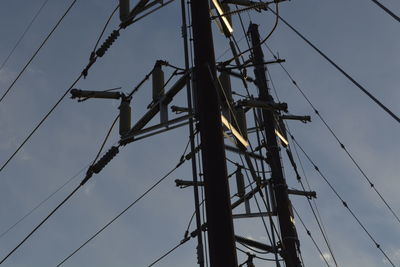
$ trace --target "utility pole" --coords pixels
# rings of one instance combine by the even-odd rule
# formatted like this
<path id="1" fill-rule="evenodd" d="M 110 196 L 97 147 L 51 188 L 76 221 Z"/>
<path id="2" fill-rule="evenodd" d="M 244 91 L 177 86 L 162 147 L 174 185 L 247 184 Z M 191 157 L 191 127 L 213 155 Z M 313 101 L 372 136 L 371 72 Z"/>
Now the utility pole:
<path id="1" fill-rule="evenodd" d="M 277 213 L 280 227 L 282 243 L 283 258 L 287 267 L 301 267 L 301 263 L 298 256 L 297 251 L 299 243 L 293 217 L 291 203 L 288 196 L 288 190 L 286 181 L 283 175 L 282 166 L 277 139 L 275 131 L 277 129 L 275 115 L 273 110 L 262 109 L 262 118 L 258 118 L 264 129 L 266 139 L 268 165 L 269 163 L 272 174 L 271 178 L 276 204 Z M 256 80 L 256 84 L 259 90 L 259 100 L 272 104 L 274 100 L 269 91 L 266 75 L 266 68 L 264 62 L 264 56 L 261 47 L 260 38 L 258 30 L 258 25 L 250 23 L 249 30 L 252 46 L 252 60 L 255 67 L 254 71 Z"/>
<path id="2" fill-rule="evenodd" d="M 229 187 L 227 176 L 227 171 L 220 113 L 218 94 L 213 81 L 216 77 L 215 59 L 208 1 L 204 0 L 191 0 L 192 27 L 194 50 L 194 64 L 193 81 L 195 93 L 195 101 L 196 115 L 199 122 L 198 128 L 200 132 L 204 182 L 208 237 L 210 264 L 211 267 L 237 267 L 237 260 L 233 226 Z"/>

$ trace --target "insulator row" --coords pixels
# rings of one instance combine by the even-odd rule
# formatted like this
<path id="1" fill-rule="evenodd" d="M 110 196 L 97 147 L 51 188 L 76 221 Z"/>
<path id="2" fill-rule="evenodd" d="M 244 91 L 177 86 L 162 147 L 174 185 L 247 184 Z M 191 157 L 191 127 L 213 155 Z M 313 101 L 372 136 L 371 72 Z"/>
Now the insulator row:
<path id="1" fill-rule="evenodd" d="M 115 30 L 114 30 L 106 40 L 96 52 L 96 54 L 98 57 L 102 57 L 105 53 L 115 41 L 119 36 L 119 31 Z"/>
<path id="2" fill-rule="evenodd" d="M 241 169 L 239 166 L 238 169 L 236 171 L 236 177 L 237 193 L 238 197 L 242 198 L 245 194 L 245 186 L 244 177 L 241 171 Z"/>
<path id="3" fill-rule="evenodd" d="M 118 147 L 114 146 L 113 147 L 112 146 L 108 152 L 107 150 L 107 153 L 103 155 L 104 156 L 91 167 L 93 168 L 91 168 L 94 173 L 99 173 L 113 158 L 117 155 L 119 151 Z"/>
<path id="4" fill-rule="evenodd" d="M 131 129 L 131 113 L 130 100 L 128 99 L 124 99 L 121 101 L 121 105 L 119 107 L 120 112 L 119 121 L 119 132 L 121 136 L 121 137 L 127 134 Z"/>
<path id="5" fill-rule="evenodd" d="M 164 94 L 164 87 L 165 83 L 164 78 L 164 73 L 162 69 L 162 66 L 159 60 L 154 68 L 152 75 L 152 80 L 153 90 L 152 94 L 153 102 L 157 102 Z"/>

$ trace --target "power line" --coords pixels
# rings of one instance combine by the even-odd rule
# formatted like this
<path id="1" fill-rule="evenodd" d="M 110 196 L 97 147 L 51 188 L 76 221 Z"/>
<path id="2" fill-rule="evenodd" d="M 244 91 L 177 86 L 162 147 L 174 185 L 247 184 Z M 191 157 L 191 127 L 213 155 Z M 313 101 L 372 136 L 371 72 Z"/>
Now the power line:
<path id="1" fill-rule="evenodd" d="M 396 21 L 400 22 L 400 18 L 396 15 L 389 9 L 382 4 L 376 0 L 370 0 L 373 2 L 386 12 L 388 14 L 393 17 Z"/>
<path id="2" fill-rule="evenodd" d="M 24 140 L 14 152 L 7 160 L 2 166 L 0 169 L 0 173 L 2 171 L 20 150 L 31 137 L 51 114 L 61 102 L 72 88 L 76 85 L 78 81 L 82 78 L 83 74 L 81 73 L 78 77 L 72 84 L 63 94 L 51 108 L 42 119 Z"/>
<path id="3" fill-rule="evenodd" d="M 340 67 L 330 58 L 312 43 L 302 34 L 292 26 L 277 13 L 270 8 L 268 8 L 271 12 L 275 14 L 278 18 L 294 32 L 304 41 L 310 46 L 319 54 L 324 58 L 340 72 L 348 79 L 365 94 L 387 113 L 399 123 L 400 123 L 400 118 L 396 115 L 387 107 L 374 96 L 366 89 L 352 77 Z"/>
<path id="4" fill-rule="evenodd" d="M 49 39 L 65 17 L 70 11 L 75 4 L 76 4 L 77 0 L 73 0 L 70 5 L 62 16 L 58 21 L 44 40 L 39 47 L 32 56 L 22 69 L 14 80 L 8 88 L 3 94 L 0 99 L 0 104 L 1 102 L 13 87 L 18 80 L 39 52 Z"/>
<path id="5" fill-rule="evenodd" d="M 305 151 L 300 145 L 291 133 L 288 131 L 291 138 L 301 150 L 306 157 L 318 173 L 327 184 L 332 191 L 336 196 L 342 203 L 343 205 L 349 212 L 359 225 L 364 231 L 368 236 L 370 239 L 380 251 L 392 266 L 395 266 L 391 259 L 389 257 L 386 253 L 381 247 L 380 245 L 366 228 L 364 225 L 349 206 L 348 204 L 341 196 L 338 192 L 329 181 L 326 177 L 320 170 L 319 168 Z"/>
<path id="6" fill-rule="evenodd" d="M 188 241 L 189 241 L 191 237 L 189 236 L 187 237 L 182 240 L 175 246 L 168 251 L 164 254 L 158 258 L 149 265 L 147 266 L 149 267 L 153 266 L 160 261 L 166 257 L 178 248 L 184 244 Z"/>
<path id="7" fill-rule="evenodd" d="M 384 198 L 382 194 L 376 187 L 372 180 L 361 167 L 360 165 L 349 151 L 347 148 L 339 138 L 332 128 L 316 108 L 315 106 L 301 88 L 284 66 L 280 62 L 280 65 L 291 81 L 301 94 L 308 103 L 315 113 L 319 118 L 331 134 L 336 140 L 341 148 L 343 149 L 352 162 L 356 167 L 362 175 L 369 185 L 375 192 L 397 221 L 400 224 L 400 219 L 396 212 L 393 209 L 386 199 Z M 268 46 L 266 46 L 273 56 L 276 58 L 276 56 Z"/>
<path id="8" fill-rule="evenodd" d="M 1 264 L 9 257 L 23 244 L 50 218 L 55 212 L 75 194 L 93 175 L 93 173 L 99 173 L 115 156 L 119 151 L 117 146 L 113 146 L 108 152 L 104 154 L 102 158 L 95 164 L 91 165 L 88 170 L 85 177 L 75 189 L 59 204 L 31 231 L 28 235 L 1 260 L 0 263 Z"/>
<path id="9" fill-rule="evenodd" d="M 2 63 L 0 67 L 0 71 L 1 71 L 8 61 L 9 59 L 13 54 L 15 50 L 16 49 L 31 27 L 36 19 L 39 15 L 49 0 L 45 0 L 42 4 L 39 9 L 34 16 L 27 26 L 14 46 L 5 59 Z"/>
<path id="10" fill-rule="evenodd" d="M 88 164 L 87 166 L 83 167 L 80 171 L 70 178 L 65 182 L 49 195 L 44 199 L 40 202 L 33 208 L 14 223 L 4 231 L 0 234 L 0 239 L 24 220 L 51 198 L 68 184 L 80 175 L 83 171 L 85 169 L 90 165 Z"/>
<path id="11" fill-rule="evenodd" d="M 292 205 L 294 212 L 295 210 L 296 215 L 299 219 L 302 225 L 306 231 L 307 235 L 309 236 L 312 241 L 314 245 L 317 249 L 320 255 L 328 267 L 330 266 L 328 262 L 317 243 L 316 242 L 309 229 L 308 229 L 303 221 L 299 215 L 297 211 L 293 205 Z"/>
<path id="12" fill-rule="evenodd" d="M 319 229 L 322 235 L 326 245 L 330 253 L 335 264 L 335 266 L 338 266 L 335 255 L 334 256 L 333 250 L 329 242 L 328 237 L 316 204 L 315 200 L 313 198 L 312 200 L 316 208 L 316 210 L 314 210 L 314 208 L 309 198 L 307 198 L 307 201 L 309 205 L 313 215 L 317 223 Z M 287 154 L 297 177 L 297 180 L 300 184 L 303 190 L 306 191 L 304 184 L 299 173 L 298 172 L 296 164 L 292 155 L 292 150 L 290 145 L 289 143 L 287 150 Z M 296 146 L 294 146 L 295 148 L 296 154 L 300 164 L 303 174 L 306 179 L 307 184 L 308 188 L 311 192 L 311 188 L 309 183 L 300 158 L 297 151 Z M 279 98 L 273 80 L 269 71 L 267 69 L 267 73 L 271 83 L 273 89 L 278 100 L 279 100 Z M 288 126 L 287 122 L 285 122 L 286 128 L 290 130 L 289 126 Z M 268 48 L 269 50 L 269 47 L 265 44 Z"/>
<path id="13" fill-rule="evenodd" d="M 183 164 L 186 160 L 184 156 L 188 147 L 187 145 L 186 147 L 182 157 L 181 156 L 177 165 L 169 171 L 163 176 L 154 184 L 151 186 L 143 193 L 137 198 L 127 207 L 123 210 L 116 216 L 106 224 L 93 235 L 88 239 L 79 247 L 70 254 L 57 265 L 57 267 L 62 265 L 64 263 L 81 249 L 85 246 L 101 233 L 107 228 L 115 221 L 125 213 L 136 204 L 149 193 L 163 181 L 171 174 Z"/>
<path id="14" fill-rule="evenodd" d="M 51 213 L 44 218 L 28 235 L 15 247 L 0 261 L 0 264 L 4 263 L 4 261 L 8 258 L 24 243 L 44 224 L 64 203 L 68 201 L 69 197 L 70 198 L 77 192 L 81 185 L 78 185 L 59 205 L 54 209 L 53 209 Z"/>

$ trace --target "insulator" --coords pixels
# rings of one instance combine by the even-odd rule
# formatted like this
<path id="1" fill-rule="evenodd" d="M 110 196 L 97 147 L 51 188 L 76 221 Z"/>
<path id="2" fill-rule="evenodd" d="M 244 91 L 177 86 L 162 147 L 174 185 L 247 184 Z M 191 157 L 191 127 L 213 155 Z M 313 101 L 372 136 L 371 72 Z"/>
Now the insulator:
<path id="1" fill-rule="evenodd" d="M 118 37 L 120 35 L 119 32 L 120 31 L 114 30 L 106 40 L 96 52 L 96 54 L 98 57 L 102 57 L 105 53 L 115 41 Z"/>
<path id="2" fill-rule="evenodd" d="M 131 128 L 131 112 L 130 101 L 125 99 L 123 99 L 119 107 L 120 112 L 119 121 L 119 132 L 121 136 L 123 136 L 129 132 Z"/>
<path id="3" fill-rule="evenodd" d="M 243 138 L 247 140 L 248 139 L 247 128 L 247 124 L 246 115 L 244 110 L 243 107 L 238 106 L 238 107 L 235 108 L 236 114 L 236 119 L 235 124 L 238 129 Z M 237 121 L 237 125 L 236 125 L 236 121 Z"/>
<path id="4" fill-rule="evenodd" d="M 152 95 L 154 103 L 155 102 L 159 100 L 164 94 L 164 73 L 161 67 L 161 64 L 156 64 L 156 65 L 152 73 L 152 82 L 153 90 Z"/>
<path id="5" fill-rule="evenodd" d="M 111 147 L 109 151 L 106 152 L 100 160 L 95 163 L 92 167 L 93 172 L 95 173 L 99 173 L 113 158 L 117 155 L 119 151 L 118 147 L 114 146 L 112 147 Z"/>
<path id="6" fill-rule="evenodd" d="M 121 22 L 124 22 L 129 17 L 130 9 L 130 0 L 119 0 L 119 4 L 120 18 Z"/>
<path id="7" fill-rule="evenodd" d="M 245 194 L 245 190 L 244 177 L 241 171 L 241 168 L 239 167 L 236 172 L 236 177 L 237 193 L 238 197 L 243 197 Z"/>
<path id="8" fill-rule="evenodd" d="M 225 107 L 229 107 L 229 104 L 233 102 L 232 95 L 231 83 L 229 74 L 225 72 L 221 72 L 220 76 L 219 77 L 220 84 L 222 88 L 223 92 L 222 91 L 220 97 L 222 100 L 222 106 Z"/>

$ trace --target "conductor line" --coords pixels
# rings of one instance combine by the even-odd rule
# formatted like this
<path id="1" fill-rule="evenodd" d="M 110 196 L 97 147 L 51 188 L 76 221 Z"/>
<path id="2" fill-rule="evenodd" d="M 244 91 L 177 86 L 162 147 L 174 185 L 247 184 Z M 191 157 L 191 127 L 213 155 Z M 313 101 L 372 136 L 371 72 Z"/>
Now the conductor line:
<path id="1" fill-rule="evenodd" d="M 395 15 L 392 11 L 376 0 L 370 0 L 382 9 L 389 15 L 394 18 L 397 22 L 400 22 L 400 20 L 399 16 Z"/>
<path id="2" fill-rule="evenodd" d="M 0 103 L 2 102 L 5 97 L 10 91 L 14 86 L 24 72 L 37 55 L 39 52 L 50 38 L 55 31 L 72 8 L 75 4 L 76 4 L 77 0 L 74 0 L 62 16 L 55 25 L 47 36 L 43 41 L 39 47 L 31 57 L 25 65 L 11 84 L 8 88 L 3 94 L 0 99 Z"/>
<path id="3" fill-rule="evenodd" d="M 400 118 L 374 96 L 365 88 L 351 76 L 339 66 L 330 58 L 312 43 L 302 34 L 291 25 L 276 12 L 270 8 L 268 6 L 268 10 L 269 10 L 274 14 L 287 26 L 294 32 L 304 41 L 310 46 L 319 54 L 324 58 L 332 65 L 349 80 L 373 101 L 388 114 L 399 123 L 400 123 Z"/>
<path id="4" fill-rule="evenodd" d="M 2 63 L 0 67 L 0 71 L 1 71 L 8 61 L 9 59 L 13 54 L 15 50 L 18 46 L 37 18 L 49 0 L 45 0 L 30 22 L 29 23 L 20 37 L 10 52 Z"/>

